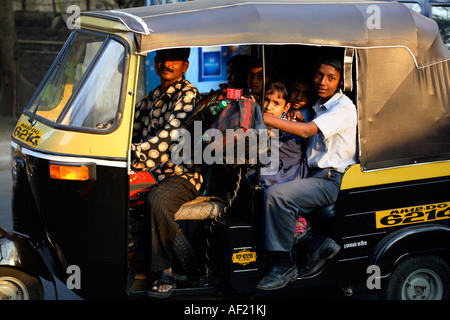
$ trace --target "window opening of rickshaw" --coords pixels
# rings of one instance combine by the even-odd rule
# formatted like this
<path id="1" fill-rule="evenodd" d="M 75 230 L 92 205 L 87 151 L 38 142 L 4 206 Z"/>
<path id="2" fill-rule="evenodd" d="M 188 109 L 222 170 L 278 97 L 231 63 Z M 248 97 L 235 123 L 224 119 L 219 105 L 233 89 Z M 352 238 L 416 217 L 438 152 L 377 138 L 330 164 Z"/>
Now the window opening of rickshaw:
<path id="1" fill-rule="evenodd" d="M 56 164 L 54 163 L 49 165 L 50 173 L 50 178 L 60 180 L 65 180 L 86 181 L 94 179 L 92 172 L 91 166 L 88 164 L 70 164 L 72 165 L 64 164 Z"/>
<path id="2" fill-rule="evenodd" d="M 422 13 L 422 5 L 419 3 L 412 1 L 410 2 L 400 2 L 404 5 L 410 9 L 418 13 Z"/>
<path id="3" fill-rule="evenodd" d="M 90 128 L 98 128 L 103 124 L 107 123 L 115 118 L 119 104 L 123 79 L 124 62 L 126 55 L 126 50 L 123 44 L 108 37 L 108 40 L 103 43 L 80 81 L 76 91 L 68 102 L 64 109 L 59 116 L 57 122 L 66 125 Z"/>
<path id="4" fill-rule="evenodd" d="M 54 84 L 56 82 L 55 80 L 59 81 L 63 72 L 62 72 L 67 62 L 69 56 L 72 50 L 72 47 L 67 43 L 63 48 L 60 55 L 62 57 L 58 62 L 56 67 L 56 71 L 51 75 L 51 79 L 49 81 L 50 84 Z M 34 109 L 28 121 L 32 124 L 34 123 L 34 119 L 38 110 L 38 106 L 40 105 L 44 95 L 40 95 L 38 102 L 35 104 Z"/>
<path id="5" fill-rule="evenodd" d="M 77 32 L 67 43 L 65 48 L 61 51 L 59 59 L 51 70 L 49 75 L 44 82 L 32 104 L 28 109 L 32 112 L 29 121 L 33 122 L 36 115 L 56 123 L 69 124 L 73 110 L 73 99 L 80 94 L 80 87 L 90 78 L 99 58 L 107 48 L 116 47 L 121 48 L 114 50 L 116 60 L 122 61 L 125 49 L 121 44 L 111 41 L 110 37 L 83 31 Z M 77 126 L 85 126 L 93 128 L 96 124 L 114 117 L 117 110 L 107 106 L 112 105 L 108 99 L 97 99 L 93 102 L 88 99 L 90 102 L 87 107 L 84 103 L 77 105 L 78 111 Z M 120 86 L 123 71 L 119 70 L 115 73 L 114 86 L 106 86 L 110 92 L 105 94 L 104 90 L 92 90 L 96 92 L 102 91 L 96 95 L 109 98 L 119 100 L 120 91 L 116 87 Z M 107 70 L 103 70 L 102 74 L 109 75 L 108 70 L 115 70 L 113 65 Z M 88 87 L 98 89 L 99 84 L 94 85 L 90 83 Z M 111 47 L 111 42 L 117 45 Z M 86 91 L 82 98 L 86 98 Z M 88 98 L 94 99 L 91 94 Z M 84 120 L 83 116 L 89 118 Z"/>
<path id="6" fill-rule="evenodd" d="M 448 49 L 450 49 L 450 29 L 449 25 L 450 15 L 450 5 L 446 4 L 433 4 L 430 9 L 430 17 L 437 22 L 441 36 L 444 42 Z"/>

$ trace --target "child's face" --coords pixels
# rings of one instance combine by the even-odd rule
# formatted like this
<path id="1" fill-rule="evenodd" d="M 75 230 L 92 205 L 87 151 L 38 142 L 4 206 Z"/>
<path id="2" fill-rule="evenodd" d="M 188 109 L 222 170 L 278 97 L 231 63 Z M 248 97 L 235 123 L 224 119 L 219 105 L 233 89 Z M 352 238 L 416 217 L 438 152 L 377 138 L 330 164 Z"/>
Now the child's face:
<path id="1" fill-rule="evenodd" d="M 291 108 L 296 109 L 298 109 L 302 108 L 309 103 L 309 87 L 307 84 L 297 81 L 296 81 L 292 84 L 291 89 L 290 100 L 291 104 Z"/>
<path id="2" fill-rule="evenodd" d="M 252 90 L 253 93 L 261 93 L 262 91 L 263 75 L 262 71 L 262 67 L 252 67 L 251 69 L 250 67 L 247 77 L 247 84 L 248 88 Z M 268 80 L 266 76 L 266 78 L 266 84 Z"/>
<path id="3" fill-rule="evenodd" d="M 340 81 L 340 73 L 333 67 L 329 65 L 325 64 L 321 64 L 319 68 L 316 71 L 314 75 L 314 86 L 316 91 L 318 95 L 321 99 L 323 104 L 324 103 L 334 96 L 339 87 Z"/>
<path id="4" fill-rule="evenodd" d="M 265 95 L 264 108 L 264 113 L 269 114 L 273 116 L 278 118 L 279 117 L 284 113 L 288 111 L 290 107 L 290 103 L 288 103 L 284 98 L 283 100 L 282 96 L 276 91 L 273 92 Z"/>

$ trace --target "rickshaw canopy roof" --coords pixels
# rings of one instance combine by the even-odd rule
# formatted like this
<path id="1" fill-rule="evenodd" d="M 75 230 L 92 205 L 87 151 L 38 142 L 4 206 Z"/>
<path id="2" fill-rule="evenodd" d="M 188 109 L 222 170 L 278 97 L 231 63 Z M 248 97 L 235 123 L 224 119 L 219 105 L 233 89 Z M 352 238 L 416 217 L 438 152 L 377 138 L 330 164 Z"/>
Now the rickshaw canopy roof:
<path id="1" fill-rule="evenodd" d="M 256 1 L 230 0 L 198 0 L 168 4 L 127 9 L 82 13 L 86 15 L 119 21 L 136 34 L 139 54 L 162 48 L 247 44 L 299 44 L 361 48 L 384 47 L 406 47 L 414 57 L 417 66 L 426 65 L 449 58 L 449 52 L 442 42 L 437 25 L 434 21 L 414 12 L 402 4 L 393 2 L 347 0 L 343 1 L 307 1 L 303 0 L 281 1 L 260 0 Z"/>

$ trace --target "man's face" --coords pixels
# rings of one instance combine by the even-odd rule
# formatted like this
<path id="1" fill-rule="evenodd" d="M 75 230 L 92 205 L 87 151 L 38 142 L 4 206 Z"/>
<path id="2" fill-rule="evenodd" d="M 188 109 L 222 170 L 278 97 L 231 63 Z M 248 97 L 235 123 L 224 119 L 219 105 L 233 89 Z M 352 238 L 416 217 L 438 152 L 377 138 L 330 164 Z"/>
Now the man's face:
<path id="1" fill-rule="evenodd" d="M 324 103 L 334 96 L 334 95 L 338 89 L 340 82 L 340 73 L 333 67 L 329 65 L 325 64 L 321 64 L 314 74 L 314 86 L 316 91 L 318 95 L 321 99 L 323 104 Z"/>
<path id="2" fill-rule="evenodd" d="M 177 57 L 166 55 L 157 55 L 155 58 L 155 70 L 157 74 L 163 81 L 171 83 L 175 82 L 178 79 L 188 70 L 189 62 Z"/>

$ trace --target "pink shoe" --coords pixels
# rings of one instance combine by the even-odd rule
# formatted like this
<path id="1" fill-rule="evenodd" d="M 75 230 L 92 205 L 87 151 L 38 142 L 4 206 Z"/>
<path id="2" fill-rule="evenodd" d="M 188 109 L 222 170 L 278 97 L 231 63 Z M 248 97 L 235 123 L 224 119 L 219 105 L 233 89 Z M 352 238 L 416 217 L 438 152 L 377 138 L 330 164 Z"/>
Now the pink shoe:
<path id="1" fill-rule="evenodd" d="M 300 239 L 304 237 L 311 228 L 310 224 L 308 223 L 304 217 L 300 215 L 296 221 L 294 237 L 294 244 L 297 244 Z"/>

